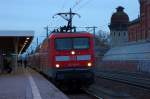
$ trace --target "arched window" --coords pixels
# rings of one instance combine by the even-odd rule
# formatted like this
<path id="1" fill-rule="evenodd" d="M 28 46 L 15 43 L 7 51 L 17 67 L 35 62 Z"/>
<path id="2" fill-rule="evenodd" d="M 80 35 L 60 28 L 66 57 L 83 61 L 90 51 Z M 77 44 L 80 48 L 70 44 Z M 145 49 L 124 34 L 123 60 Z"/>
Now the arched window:
<path id="1" fill-rule="evenodd" d="M 126 36 L 126 32 L 124 32 L 124 36 Z"/>

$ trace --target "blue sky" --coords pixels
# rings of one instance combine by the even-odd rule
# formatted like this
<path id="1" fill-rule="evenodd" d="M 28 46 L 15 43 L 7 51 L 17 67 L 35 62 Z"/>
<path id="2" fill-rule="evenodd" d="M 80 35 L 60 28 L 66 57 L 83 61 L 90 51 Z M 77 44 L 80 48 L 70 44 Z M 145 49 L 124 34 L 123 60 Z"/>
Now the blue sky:
<path id="1" fill-rule="evenodd" d="M 125 12 L 127 12 L 130 18 L 130 20 L 136 19 L 139 13 L 139 7 L 138 0 L 0 0 L 0 30 L 34 30 L 36 34 L 36 36 L 44 36 L 45 34 L 45 30 L 43 29 L 46 25 L 53 26 L 59 26 L 64 24 L 65 22 L 64 20 L 58 17 L 54 19 L 51 17 L 58 12 L 63 12 L 67 11 L 76 4 L 79 3 L 73 10 L 81 15 L 81 18 L 75 17 L 73 23 L 77 26 L 98 26 L 101 30 L 108 31 L 109 31 L 108 25 L 110 22 L 110 18 L 116 7 L 121 5 L 121 6 L 125 7 Z"/>

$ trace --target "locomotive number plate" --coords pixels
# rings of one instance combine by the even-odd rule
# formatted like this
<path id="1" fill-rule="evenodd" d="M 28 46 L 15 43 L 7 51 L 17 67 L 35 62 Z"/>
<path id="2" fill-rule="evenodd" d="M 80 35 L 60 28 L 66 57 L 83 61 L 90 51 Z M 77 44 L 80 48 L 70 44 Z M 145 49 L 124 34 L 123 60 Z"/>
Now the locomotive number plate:
<path id="1" fill-rule="evenodd" d="M 77 56 L 70 56 L 70 61 L 76 61 L 77 60 Z"/>

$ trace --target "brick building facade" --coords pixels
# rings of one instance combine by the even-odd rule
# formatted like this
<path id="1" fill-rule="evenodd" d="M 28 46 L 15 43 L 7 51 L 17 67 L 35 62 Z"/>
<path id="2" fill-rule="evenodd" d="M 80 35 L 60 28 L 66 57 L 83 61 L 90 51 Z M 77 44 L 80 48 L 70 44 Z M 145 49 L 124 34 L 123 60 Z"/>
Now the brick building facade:
<path id="1" fill-rule="evenodd" d="M 126 13 L 122 10 L 119 13 L 118 11 L 113 14 L 111 18 L 111 23 L 109 26 L 111 35 L 110 35 L 112 39 L 111 38 L 111 43 L 115 44 L 114 45 L 104 56 L 102 60 L 104 60 L 103 61 L 99 63 L 101 69 L 106 71 L 121 72 L 128 72 L 132 73 L 139 72 L 145 73 L 144 72 L 148 75 L 150 75 L 150 0 L 139 0 L 140 8 L 140 14 L 138 18 L 132 21 L 131 22 L 130 20 L 128 25 L 128 17 Z M 120 36 L 120 34 L 124 34 L 124 28 L 127 29 L 127 33 L 128 40 L 126 43 L 123 39 L 127 38 L 125 37 L 127 36 Z M 126 26 L 123 24 L 126 23 Z M 114 16 L 115 14 L 115 18 L 113 18 Z M 118 7 L 121 8 L 123 7 Z M 118 44 L 119 41 L 119 46 Z M 117 13 L 117 17 L 116 15 Z M 119 20 L 119 24 L 118 22 Z M 117 22 L 117 26 L 116 24 Z M 121 29 L 120 27 L 121 25 Z M 119 27 L 119 31 L 118 29 Z M 116 34 L 117 32 L 117 36 Z"/>
<path id="2" fill-rule="evenodd" d="M 140 6 L 140 14 L 139 18 L 136 19 L 131 22 L 130 23 L 129 27 L 128 28 L 128 32 L 129 42 L 136 41 L 142 41 L 146 40 L 150 38 L 150 0 L 139 0 Z"/>

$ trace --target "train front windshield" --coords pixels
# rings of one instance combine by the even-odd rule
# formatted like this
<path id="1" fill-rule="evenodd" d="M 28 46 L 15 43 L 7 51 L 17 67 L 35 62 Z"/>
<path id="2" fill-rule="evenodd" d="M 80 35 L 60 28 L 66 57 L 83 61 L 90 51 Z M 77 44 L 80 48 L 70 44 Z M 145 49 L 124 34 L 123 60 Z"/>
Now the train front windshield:
<path id="1" fill-rule="evenodd" d="M 89 47 L 89 38 L 57 38 L 59 39 L 55 39 L 55 46 L 56 50 L 66 50 L 79 49 L 77 50 L 88 49 Z"/>

